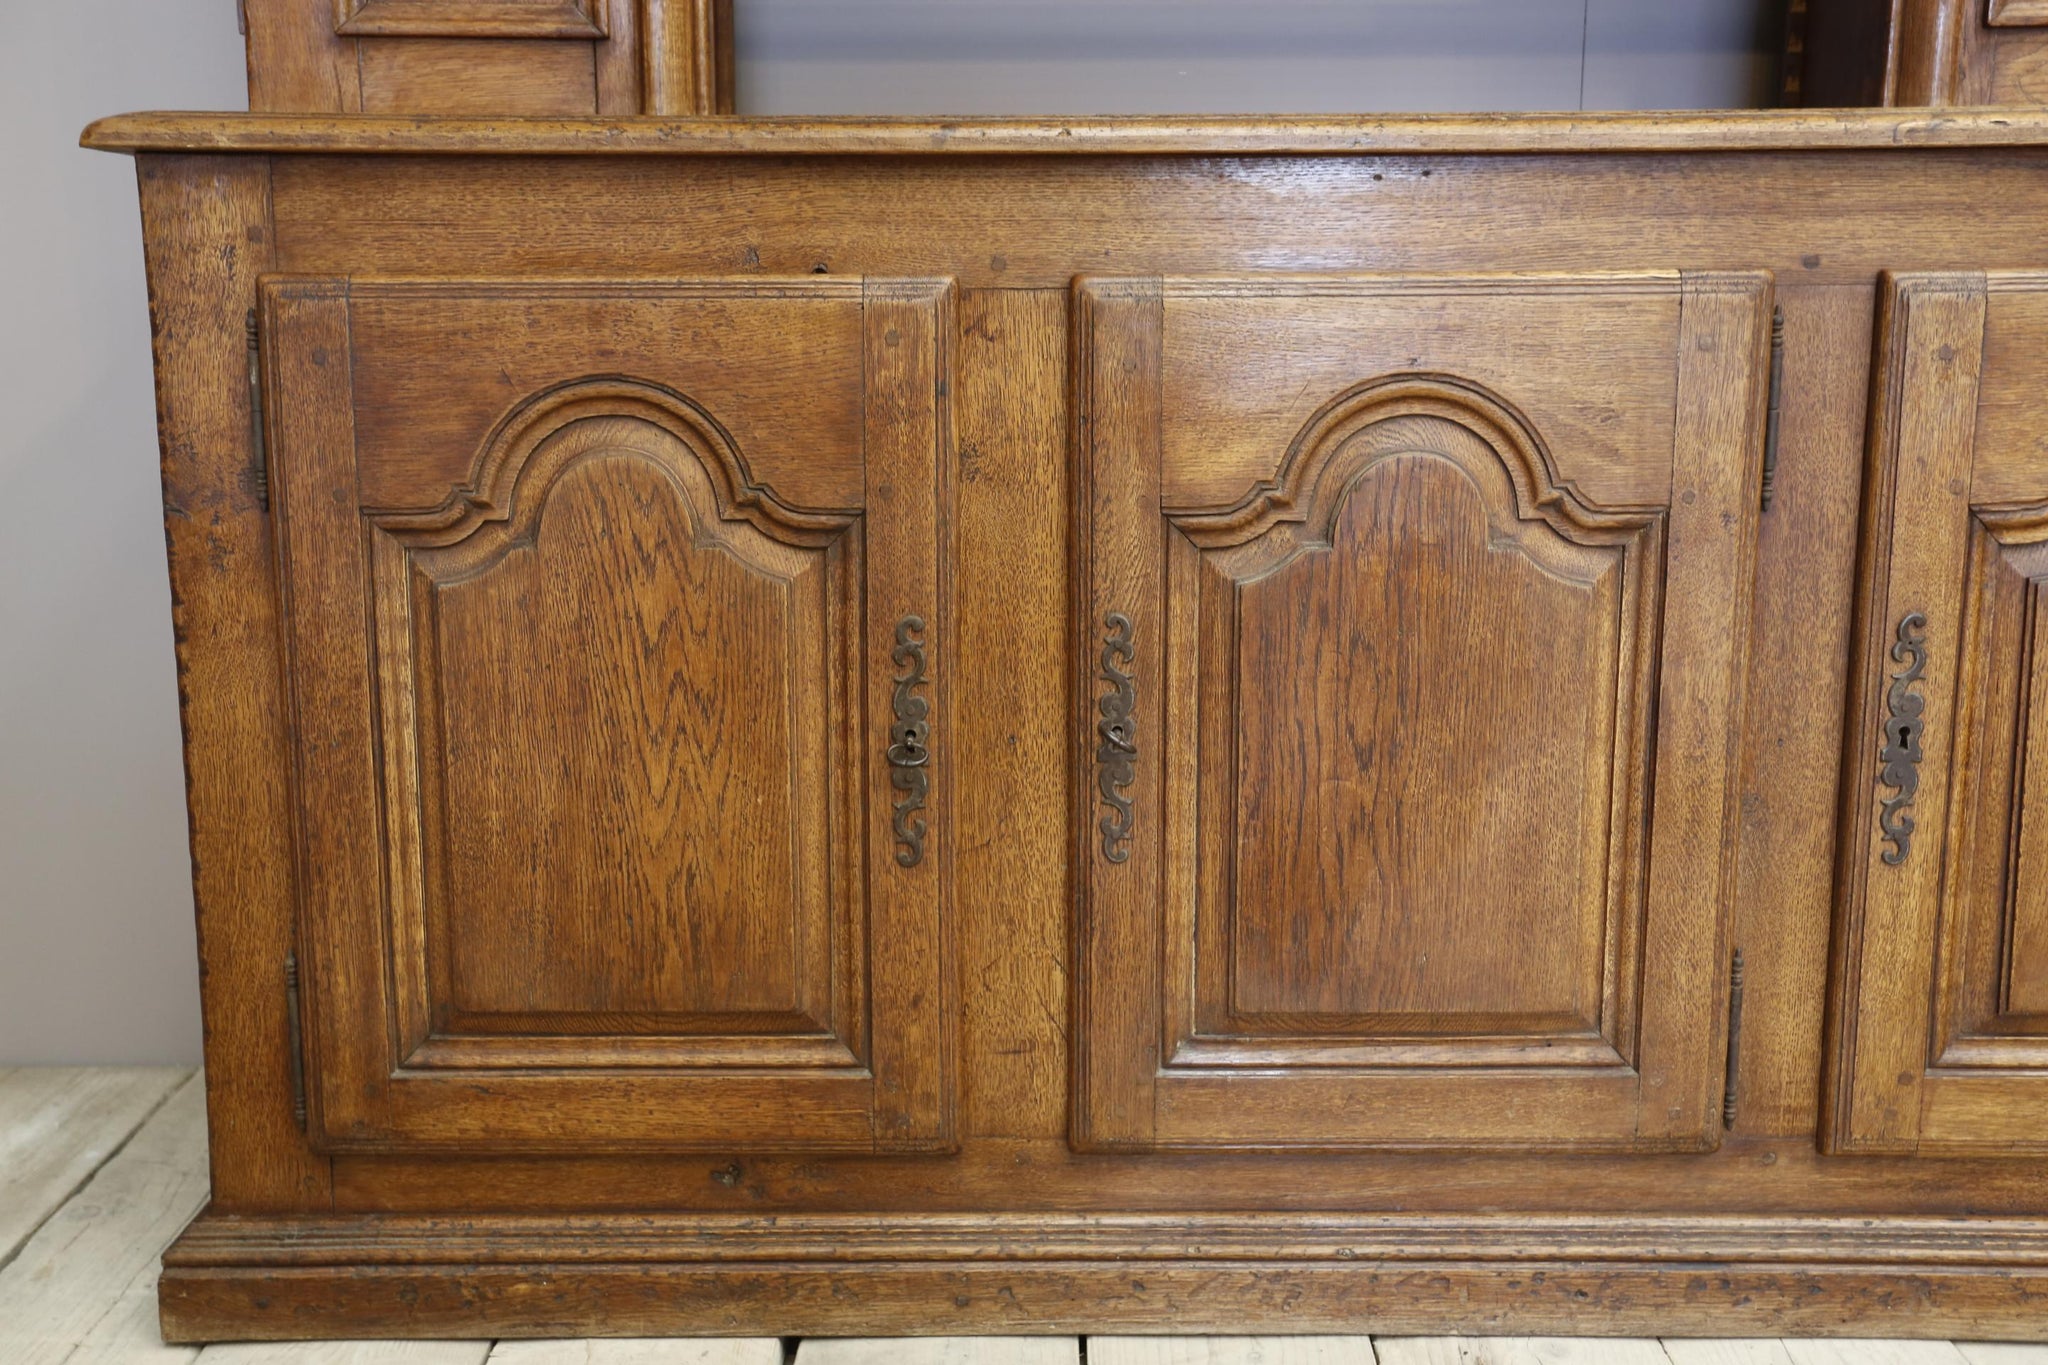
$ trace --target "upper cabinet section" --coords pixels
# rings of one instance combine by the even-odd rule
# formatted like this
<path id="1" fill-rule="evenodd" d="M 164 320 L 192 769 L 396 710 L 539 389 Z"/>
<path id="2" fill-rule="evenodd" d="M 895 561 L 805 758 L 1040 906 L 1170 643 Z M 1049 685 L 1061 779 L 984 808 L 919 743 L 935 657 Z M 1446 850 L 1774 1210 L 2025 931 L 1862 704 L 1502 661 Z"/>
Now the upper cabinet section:
<path id="1" fill-rule="evenodd" d="M 1084 735 L 1076 1142 L 1091 1150 L 1206 1146 L 1698 1149 L 1718 1140 L 1734 768 L 1772 331 L 1768 275 L 1089 279 L 1077 297 L 1079 734 Z"/>
<path id="2" fill-rule="evenodd" d="M 1786 103 L 1811 107 L 1863 106 L 2037 105 L 2048 102 L 2048 0 L 1794 0 L 1792 34 L 1787 66 Z"/>
<path id="3" fill-rule="evenodd" d="M 730 0 L 244 0 L 252 111 L 290 113 L 537 115 L 704 114 L 731 112 Z"/>
<path id="4" fill-rule="evenodd" d="M 1858 649 L 1847 756 L 1829 1144 L 1838 1151 L 2035 1155 L 2048 1148 L 2048 670 L 2048 447 L 2048 397 L 2040 385 L 2040 357 L 2048 351 L 2048 276 L 1999 273 L 1895 276 L 1886 286 L 1870 463 Z"/>

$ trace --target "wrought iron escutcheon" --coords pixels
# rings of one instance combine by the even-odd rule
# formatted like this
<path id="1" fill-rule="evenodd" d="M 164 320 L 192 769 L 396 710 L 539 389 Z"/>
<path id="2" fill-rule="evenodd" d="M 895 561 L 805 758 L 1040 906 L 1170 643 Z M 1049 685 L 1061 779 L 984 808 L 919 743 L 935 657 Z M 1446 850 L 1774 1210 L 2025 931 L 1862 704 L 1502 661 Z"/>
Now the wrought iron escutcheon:
<path id="1" fill-rule="evenodd" d="M 899 671 L 894 680 L 893 709 L 895 718 L 886 755 L 893 787 L 903 795 L 894 803 L 892 828 L 898 842 L 895 857 L 900 867 L 914 867 L 922 861 L 928 821 L 915 813 L 923 809 L 929 790 L 930 733 L 928 701 L 914 690 L 927 682 L 923 634 L 926 624 L 920 616 L 908 615 L 897 624 L 892 658 Z"/>
<path id="2" fill-rule="evenodd" d="M 1134 822 L 1133 801 L 1125 792 L 1135 782 L 1137 757 L 1134 672 L 1119 666 L 1134 666 L 1133 624 L 1127 615 L 1113 611 L 1104 617 L 1105 634 L 1100 659 L 1100 679 L 1110 684 L 1112 689 L 1098 700 L 1098 791 L 1109 809 L 1099 822 L 1103 857 L 1113 865 L 1128 861 L 1130 837 Z"/>
<path id="3" fill-rule="evenodd" d="M 1899 622 L 1890 655 L 1902 668 L 1890 676 L 1879 781 L 1896 793 L 1880 802 L 1879 823 L 1884 837 L 1894 846 L 1882 854 L 1882 861 L 1889 866 L 1901 865 L 1910 854 L 1915 822 L 1909 812 L 1917 791 L 1924 733 L 1924 697 L 1910 689 L 1923 676 L 1926 660 L 1925 615 L 1917 611 L 1907 613 Z"/>

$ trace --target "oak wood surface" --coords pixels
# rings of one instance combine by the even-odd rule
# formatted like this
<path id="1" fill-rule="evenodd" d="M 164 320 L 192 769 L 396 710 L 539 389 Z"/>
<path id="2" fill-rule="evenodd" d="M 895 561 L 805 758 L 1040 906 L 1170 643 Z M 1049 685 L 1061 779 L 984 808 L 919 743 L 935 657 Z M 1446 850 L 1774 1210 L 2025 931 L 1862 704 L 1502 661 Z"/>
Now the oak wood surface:
<path id="1" fill-rule="evenodd" d="M 1081 465 L 1077 735 L 1117 702 L 1113 676 L 1136 674 L 1136 752 L 1122 781 L 1096 752 L 1102 787 L 1076 817 L 1105 831 L 1087 858 L 1077 1065 L 1090 1081 L 1076 1123 L 1088 1146 L 1713 1145 L 1704 1112 L 1719 1085 L 1713 999 L 1733 838 L 1731 801 L 1762 404 L 1767 281 L 1757 277 L 1285 280 L 1084 280 L 1077 308 Z M 1496 338 L 1557 333 L 1565 299 L 1576 349 L 1601 358 L 1604 386 L 1554 389 L 1555 367 Z M 1290 446 L 1275 425 L 1217 419 L 1217 391 L 1289 391 L 1309 414 Z M 1249 467 L 1221 478 L 1210 429 L 1248 431 Z M 1613 431 L 1626 409 L 1677 411 L 1662 431 Z M 1541 423 L 1524 406 L 1569 393 L 1577 420 Z M 1653 746 L 1669 773 L 1651 811 L 1646 762 Z M 1693 730 L 1652 735 L 1656 717 L 1689 716 Z M 1112 666 L 1117 620 L 1137 647 Z M 1165 980 L 1150 986 L 1138 966 L 1163 954 Z"/>
<path id="2" fill-rule="evenodd" d="M 685 377 L 697 399 L 638 375 L 577 378 L 592 362 L 528 291 L 493 284 L 432 290 L 439 326 L 357 329 L 351 281 L 301 279 L 268 284 L 261 313 L 295 728 L 303 992 L 312 1075 L 310 1130 L 321 1148 L 669 1144 L 901 1149 L 950 1141 L 950 1013 L 943 967 L 952 780 L 943 748 L 909 817 L 879 777 L 896 689 L 906 622 L 915 620 L 920 667 L 948 676 L 950 614 L 941 585 L 950 306 L 945 283 L 824 280 L 642 292 L 638 309 L 695 338 L 762 327 L 749 299 L 779 315 L 824 309 L 843 316 L 829 334 L 861 388 L 831 413 L 859 486 L 822 505 L 761 477 L 746 453 L 769 441 L 768 469 L 787 468 L 794 435 L 739 426 L 744 448 L 715 414 L 810 385 L 789 366 L 700 368 Z M 519 348 L 487 360 L 496 423 L 472 412 L 451 443 L 479 453 L 432 476 L 378 477 L 378 466 L 436 438 L 406 421 L 430 396 L 355 378 L 372 356 L 394 373 L 536 304 Z M 948 710 L 920 676 L 917 699 L 948 749 Z M 631 340 L 612 332 L 593 363 L 631 368 Z M 594 1127 L 532 1101 L 574 1094 Z M 820 332 L 800 327 L 788 344 L 816 349 Z"/>
<path id="3" fill-rule="evenodd" d="M 269 174 L 259 163 L 223 159 L 180 167 L 138 166 L 144 213 L 157 225 L 144 244 L 150 284 L 165 527 L 178 667 L 181 726 L 188 749 L 185 771 L 207 1060 L 212 1195 L 218 1206 L 330 1207 L 331 1167 L 306 1147 L 289 1100 L 293 1042 L 282 990 L 284 963 L 294 944 L 289 787 L 273 527 L 255 477 L 246 321 L 258 275 L 273 265 Z"/>
<path id="4" fill-rule="evenodd" d="M 1992 110 L 1916 111 L 1802 110 L 1677 113 L 1440 114 L 1269 119 L 1216 116 L 1127 116 L 1095 119 L 983 118 L 949 120 L 843 117 L 598 119 L 296 116 L 289 114 L 136 113 L 101 118 L 82 133 L 82 145 L 109 151 L 392 152 L 451 155 L 599 153 L 624 154 L 730 154 L 987 153 L 1069 155 L 1096 152 L 1183 154 L 1460 154 L 1509 152 L 1796 151 L 2038 145 L 2048 138 L 2048 112 L 2016 105 Z"/>
<path id="5" fill-rule="evenodd" d="M 1220 175 L 1198 157 L 1101 157 L 540 158 L 280 157 L 275 161 L 278 231 L 291 268 L 312 273 L 670 277 L 918 272 L 955 278 L 963 288 L 1065 288 L 1083 267 L 1185 274 L 1412 272 L 1579 272 L 1670 268 L 1774 271 L 1780 292 L 1812 286 L 1872 287 L 1877 269 L 2036 268 L 2040 242 L 2026 213 L 1969 212 L 1974 203 L 2035 204 L 2048 152 L 1889 151 L 1622 157 L 1581 155 L 1252 157 Z M 534 233 L 523 219 L 536 203 L 558 205 L 546 233 Z M 611 206 L 602 220 L 567 210 L 586 197 Z M 1824 205 L 1813 204 L 1814 184 L 1828 185 Z M 1898 176 L 1910 174 L 1915 192 L 1902 196 Z"/>
<path id="6" fill-rule="evenodd" d="M 2011 380 L 2040 307 L 2040 276 L 1904 276 L 1890 282 L 1878 426 L 1872 440 L 1869 578 L 1860 629 L 1869 673 L 1845 743 L 1843 985 L 1832 1138 L 1843 1149 L 2032 1151 L 2043 1100 L 2029 1071 L 2048 1057 L 2048 1025 L 2040 989 L 2042 845 L 2039 622 L 2048 493 L 2037 455 L 1999 460 L 1981 483 L 1973 470 L 1980 431 L 1995 431 L 2009 453 L 2020 431 L 2038 427 L 2039 399 Z M 1995 428 L 1980 395 L 1993 361 L 2002 369 Z"/>
<path id="7" fill-rule="evenodd" d="M 73 1320 L 86 1335 L 69 1346 L 69 1362 L 176 1365 L 207 1359 L 266 1365 L 366 1365 L 378 1361 L 481 1361 L 485 1354 L 512 1365 L 779 1365 L 785 1346 L 773 1338 L 566 1339 L 487 1342 L 337 1341 L 216 1345 L 205 1349 L 161 1343 L 155 1319 L 153 1270 L 126 1280 L 121 1257 L 104 1258 L 105 1241 L 74 1240 L 37 1261 L 42 1286 L 56 1285 L 74 1300 L 108 1306 L 103 1317 L 86 1312 Z M 1328 1365 L 1385 1358 L 1463 1361 L 1486 1358 L 1600 1360 L 1602 1351 L 1626 1353 L 1640 1344 L 1624 1341 L 1469 1338 L 1094 1336 L 1085 1343 L 1091 1359 L 1154 1365 Z M 47 1147 L 71 1151 L 70 1135 L 100 1156 L 109 1178 L 127 1169 L 116 1152 L 134 1125 L 120 1114 L 103 1114 L 55 1134 L 30 1110 L 0 1118 L 0 1146 L 31 1155 Z M 1665 1338 L 1662 1351 L 1678 1365 L 1786 1365 L 1788 1341 Z M 189 1096 L 137 1141 L 161 1148 L 197 1180 L 204 1168 L 203 1142 L 168 1140 L 171 1128 L 198 1137 L 204 1130 L 204 1112 Z M 954 1339 L 933 1344 L 972 1361 L 1039 1358 L 1038 1353 L 1076 1352 L 1072 1340 L 1012 1337 Z M 53 1086 L 67 1094 L 100 1094 L 126 1078 L 121 1070 L 40 1069 L 41 1093 Z M 1964 1341 L 1953 1346 L 1971 1365 L 2030 1365 L 2048 1355 L 2048 1347 Z M 1955 1359 L 1954 1354 L 1918 1356 L 1914 1350 L 1946 1351 L 1939 1343 L 1857 1342 L 1843 1346 L 1848 1353 L 1879 1351 L 1897 1359 Z M 918 1344 L 899 1339 L 835 1345 L 898 1359 Z M 71 1197 L 83 1213 L 109 1189 L 90 1178 Z M 166 1181 L 149 1187 L 175 1203 L 183 1186 Z M 58 1335 L 50 1349 L 66 1346 Z M 189 1077 L 172 1072 L 173 1084 Z"/>
<path id="8" fill-rule="evenodd" d="M 2040 73 L 2048 61 L 2048 35 L 2038 31 L 2048 20 L 2048 8 L 2038 0 L 1892 0 L 1887 4 L 1866 4 L 1856 0 L 1807 0 L 1802 39 L 1792 59 L 1799 69 L 1799 101 L 1810 105 L 1959 106 L 2039 104 L 2041 99 Z"/>
<path id="9" fill-rule="evenodd" d="M 244 0 L 252 111 L 364 115 L 607 116 L 625 114 L 709 115 L 730 112 L 734 104 L 730 0 Z"/>
<path id="10" fill-rule="evenodd" d="M 1911 448 L 1936 464 L 1977 446 L 1959 499 L 1980 509 L 1998 555 L 1932 554 L 1945 593 L 1980 585 L 1991 649 L 1951 684 L 1988 708 L 1960 742 L 1983 869 L 1997 832 L 2038 824 L 1984 754 L 2016 746 L 2035 504 L 2046 154 L 2028 114 L 1796 121 L 1073 126 L 1066 156 L 907 153 L 1060 146 L 1058 126 L 708 124 L 621 121 L 615 157 L 568 153 L 614 137 L 593 125 L 368 124 L 351 154 L 144 155 L 219 1148 L 216 1208 L 171 1251 L 162 1294 L 173 1335 L 897 1332 L 1248 1331 L 2039 1334 L 2048 1190 L 2031 1155 L 2037 912 L 2030 901 L 1938 936 L 1972 965 L 1948 996 L 1932 945 L 1895 951 L 1867 1034 L 1923 1069 L 1930 1039 L 1962 1049 L 1918 1123 L 1956 1156 L 1818 1154 L 1835 844 L 1852 833 L 1842 756 L 1868 762 L 1867 633 L 1851 636 L 1860 543 L 1870 382 L 1893 393 L 1882 278 L 1981 281 L 1984 383 Z M 888 823 L 852 824 L 869 918 L 833 917 L 749 871 L 788 863 L 722 810 L 653 782 L 676 714 L 728 715 L 737 674 L 660 623 L 773 618 L 746 536 L 781 517 L 799 559 L 859 521 L 863 559 L 841 603 L 865 644 L 836 673 L 869 816 L 889 813 L 899 621 L 926 618 L 930 858 L 906 868 Z M 1251 867 L 1074 906 L 1101 859 L 1097 711 L 1108 600 L 1088 586 L 1100 560 L 1159 604 L 1135 619 L 1136 847 L 1154 861 L 1249 772 L 1275 815 L 1323 810 L 1309 839 L 1253 838 Z M 492 439 L 532 393 L 638 377 L 701 402 L 746 459 L 594 409 L 575 444 Z M 445 807 L 405 766 L 423 755 L 486 820 L 453 832 L 471 869 L 434 933 L 382 908 L 419 813 Z M 1341 832 L 1356 773 L 1273 718 L 1284 707 L 1457 766 L 1452 791 L 1417 757 L 1392 789 L 1426 834 Z M 1310 442 L 1333 482 L 1287 476 L 1286 452 L 1336 394 L 1388 377 L 1494 395 Z M 243 319 L 262 273 L 299 314 L 265 320 L 271 508 L 257 500 Z M 302 989 L 317 1099 L 312 1138 L 294 1124 L 284 952 L 315 935 Z M 637 918 L 655 865 L 743 888 L 747 909 Z M 365 1089 L 438 1096 L 329 1162 L 327 1114 L 377 1108 Z M 1226 541 L 1288 531 L 1289 496 L 1334 547 L 1266 571 Z M 834 1046 L 881 1069 L 799 1117 L 790 1082 Z M 1721 1108 L 1729 948 L 1750 963 L 1733 1130 Z M 494 912 L 486 872 L 581 849 L 537 880 L 546 914 Z M 342 696 L 287 724 L 279 677 L 307 642 Z M 517 804 L 557 778 L 673 841 Z M 796 1018 L 828 988 L 851 1022 L 831 1037 L 732 1029 L 724 1014 Z M 1773 303 L 1786 315 L 1773 506 L 1760 510 Z M 814 976 L 784 949 L 828 922 L 861 968 Z M 519 471 L 554 461 L 560 522 L 520 521 Z M 1223 727 L 1180 724 L 1249 681 L 1280 706 Z M 286 754 L 316 783 L 356 785 L 358 818 L 292 796 Z M 407 698 L 439 693 L 446 738 L 408 747 Z M 1374 919 L 1364 873 L 1429 854 Z M 831 755 L 740 728 L 786 774 Z M 1595 558 L 1632 542 L 1645 592 L 1632 600 Z M 682 766 L 694 790 L 744 763 L 710 747 Z M 1296 1150 L 1156 1152 L 1159 1135 Z M 1546 1153 L 1592 1133 L 1666 1152 Z M 1358 661 L 1388 633 L 1435 667 Z M 739 975 L 699 971 L 676 941 L 693 934 Z M 1538 1064 L 1495 1067 L 1506 1019 Z M 1453 1150 L 1330 1152 L 1331 1136 Z M 1966 324 L 1923 364 L 1971 364 Z M 1174 933 L 1109 922 L 1160 903 Z M 1289 619 L 1304 582 L 1333 628 Z M 1363 951 L 1345 923 L 1373 924 L 1397 952 Z M 1360 1103 L 1355 1078 L 1377 1067 L 1397 1083 Z M 508 734 L 504 783 L 476 755 Z M 1632 914 L 1629 839 L 1649 850 Z M 777 672 L 750 627 L 733 652 Z M 685 1071 L 724 1087 L 679 1104 Z M 1243 935 L 1203 907 L 1245 905 Z"/>

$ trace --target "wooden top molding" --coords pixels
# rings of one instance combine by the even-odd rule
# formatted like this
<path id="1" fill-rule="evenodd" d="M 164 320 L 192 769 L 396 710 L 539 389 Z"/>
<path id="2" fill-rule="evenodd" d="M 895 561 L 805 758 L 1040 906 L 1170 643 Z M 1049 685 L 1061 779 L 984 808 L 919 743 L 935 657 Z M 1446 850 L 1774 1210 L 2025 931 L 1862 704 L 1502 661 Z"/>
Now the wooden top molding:
<path id="1" fill-rule="evenodd" d="M 1059 154 L 1264 155 L 1708 152 L 2048 146 L 2048 108 L 1983 108 L 1951 112 L 1922 110 L 1754 111 L 1731 113 L 1532 114 L 1278 119 L 1139 117 L 1088 119 L 656 118 L 583 119 L 241 115 L 213 113 L 149 113 L 114 116 L 91 124 L 80 139 L 85 147 L 120 152 L 377 153 L 468 155 L 622 154 L 627 155 Z"/>

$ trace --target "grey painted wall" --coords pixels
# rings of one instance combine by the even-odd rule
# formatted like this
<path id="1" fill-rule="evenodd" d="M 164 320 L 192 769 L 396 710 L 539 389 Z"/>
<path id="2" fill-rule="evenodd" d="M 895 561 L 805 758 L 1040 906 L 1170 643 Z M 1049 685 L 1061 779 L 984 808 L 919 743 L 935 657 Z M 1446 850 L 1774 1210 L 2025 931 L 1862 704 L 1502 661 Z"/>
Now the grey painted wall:
<path id="1" fill-rule="evenodd" d="M 160 529 L 146 311 L 132 173 L 126 159 L 77 150 L 76 132 L 95 115 L 138 108 L 241 108 L 244 82 L 232 0 L 0 0 L 0 112 L 11 201 L 0 207 L 0 376 L 8 421 L 0 430 L 0 1062 L 194 1062 L 199 1032 L 172 654 Z M 747 112 L 1292 112 L 1533 108 L 1707 107 L 1768 102 L 1776 37 L 1774 0 L 1262 0 L 737 0 L 741 98 Z"/>

